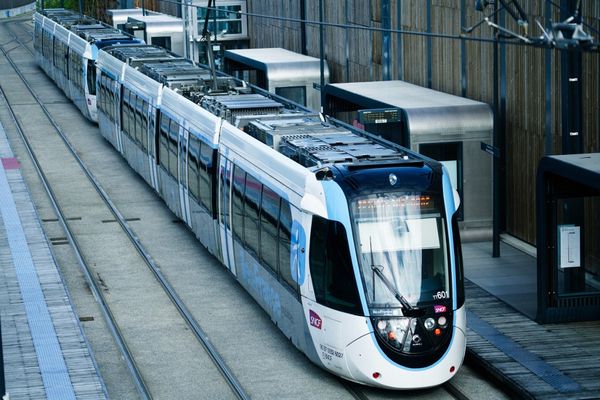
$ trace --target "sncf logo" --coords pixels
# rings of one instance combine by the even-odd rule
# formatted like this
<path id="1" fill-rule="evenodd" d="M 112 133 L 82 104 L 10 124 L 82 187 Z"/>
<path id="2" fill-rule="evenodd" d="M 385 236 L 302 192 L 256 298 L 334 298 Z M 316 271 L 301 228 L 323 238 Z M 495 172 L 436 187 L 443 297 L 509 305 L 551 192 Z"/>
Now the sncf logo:
<path id="1" fill-rule="evenodd" d="M 321 329 L 322 325 L 322 321 L 318 314 L 311 310 L 309 310 L 309 313 L 310 325 L 316 327 L 317 329 Z"/>

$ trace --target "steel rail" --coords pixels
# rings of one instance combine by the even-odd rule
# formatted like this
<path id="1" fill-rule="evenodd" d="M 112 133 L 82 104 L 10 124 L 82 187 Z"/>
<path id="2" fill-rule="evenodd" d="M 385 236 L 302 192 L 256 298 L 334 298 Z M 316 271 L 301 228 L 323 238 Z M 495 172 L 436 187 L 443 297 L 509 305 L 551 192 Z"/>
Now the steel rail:
<path id="1" fill-rule="evenodd" d="M 250 398 L 222 357 L 211 342 L 207 335 L 195 319 L 192 314 L 181 299 L 155 263 L 150 255 L 145 249 L 126 221 L 97 180 L 78 155 L 70 142 L 62 130 L 56 123 L 43 103 L 33 91 L 31 87 L 20 72 L 12 60 L 7 56 L 7 58 L 30 92 L 34 97 L 55 129 L 56 129 L 67 147 L 77 161 L 84 172 L 117 221 L 125 232 L 140 255 L 163 288 L 183 318 L 199 341 L 206 350 L 212 361 L 217 367 L 238 398 L 245 400 Z M 33 52 L 19 40 L 11 30 L 14 39 L 24 47 L 33 55 Z"/>

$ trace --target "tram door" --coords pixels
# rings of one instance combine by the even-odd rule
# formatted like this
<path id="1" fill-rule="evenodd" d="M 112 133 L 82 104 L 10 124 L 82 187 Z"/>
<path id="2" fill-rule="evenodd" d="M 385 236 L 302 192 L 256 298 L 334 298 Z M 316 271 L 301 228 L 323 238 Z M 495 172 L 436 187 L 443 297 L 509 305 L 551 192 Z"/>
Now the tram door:
<path id="1" fill-rule="evenodd" d="M 220 155 L 218 168 L 219 173 L 218 178 L 218 207 L 219 235 L 221 243 L 221 255 L 222 261 L 235 276 L 236 274 L 234 256 L 233 237 L 231 227 L 231 195 L 232 185 L 233 163 Z"/>

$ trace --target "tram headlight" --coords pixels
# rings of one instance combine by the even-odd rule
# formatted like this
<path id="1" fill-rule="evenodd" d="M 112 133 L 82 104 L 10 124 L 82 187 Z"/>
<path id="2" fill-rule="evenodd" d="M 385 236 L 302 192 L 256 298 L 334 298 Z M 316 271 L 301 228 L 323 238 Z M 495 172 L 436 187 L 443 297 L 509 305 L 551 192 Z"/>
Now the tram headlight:
<path id="1" fill-rule="evenodd" d="M 432 318 L 428 318 L 424 321 L 424 325 L 426 329 L 430 331 L 434 328 L 436 324 L 434 319 Z"/>
<path id="2" fill-rule="evenodd" d="M 382 319 L 378 319 L 375 325 L 376 327 L 376 332 L 381 339 L 393 347 L 401 350 L 406 346 L 410 346 L 412 339 L 412 335 L 407 334 L 411 331 L 413 331 L 416 324 L 416 319 L 412 318 L 400 317 L 401 318 Z"/>

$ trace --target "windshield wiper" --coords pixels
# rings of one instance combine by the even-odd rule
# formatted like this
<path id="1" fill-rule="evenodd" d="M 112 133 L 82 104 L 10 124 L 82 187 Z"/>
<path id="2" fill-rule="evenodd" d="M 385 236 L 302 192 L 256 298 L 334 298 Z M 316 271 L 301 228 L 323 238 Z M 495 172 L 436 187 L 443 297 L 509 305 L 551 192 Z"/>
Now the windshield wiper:
<path id="1" fill-rule="evenodd" d="M 401 304 L 405 315 L 409 316 L 419 312 L 419 310 L 412 306 L 410 304 L 405 298 L 397 289 L 387 278 L 382 272 L 383 266 L 374 264 L 374 258 L 372 248 L 372 239 L 370 236 L 371 265 L 371 268 L 375 275 L 377 275 L 387 288 Z M 375 285 L 373 283 L 373 290 Z"/>
<path id="2" fill-rule="evenodd" d="M 414 308 L 410 304 L 387 278 L 381 270 L 383 267 L 379 265 L 371 265 L 371 268 L 373 271 L 381 280 L 388 289 L 401 304 L 404 309 L 411 312 Z"/>

